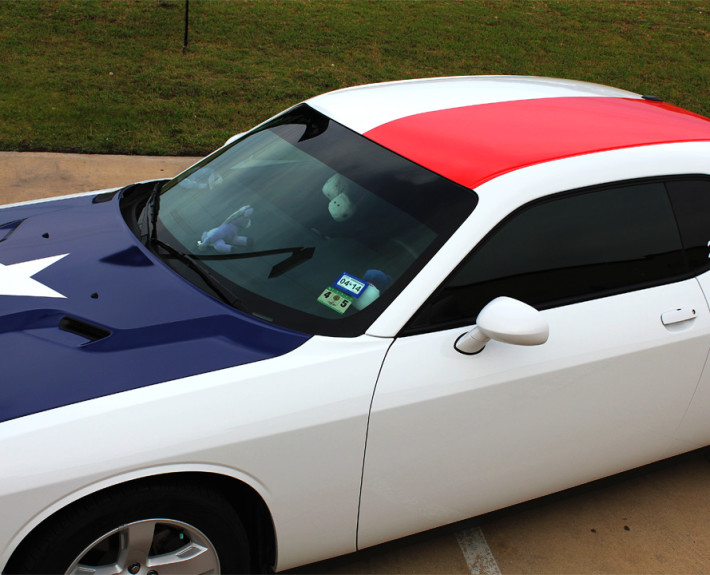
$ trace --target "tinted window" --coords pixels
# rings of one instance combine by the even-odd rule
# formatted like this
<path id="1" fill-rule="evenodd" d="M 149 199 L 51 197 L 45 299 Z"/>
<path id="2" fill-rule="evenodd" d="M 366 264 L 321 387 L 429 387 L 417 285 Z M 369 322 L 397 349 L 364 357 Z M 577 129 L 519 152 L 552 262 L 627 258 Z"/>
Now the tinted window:
<path id="1" fill-rule="evenodd" d="M 684 179 L 671 181 L 666 184 L 676 216 L 682 239 L 683 245 L 686 250 L 691 268 L 697 273 L 705 271 L 710 265 L 710 180 Z"/>
<path id="2" fill-rule="evenodd" d="M 687 266 L 671 205 L 663 183 L 653 182 L 569 194 L 529 205 L 516 212 L 493 231 L 438 291 L 412 321 L 410 328 L 420 329 L 433 325 L 441 327 L 463 322 L 472 323 L 484 305 L 496 297 L 506 295 L 540 308 L 564 304 L 650 285 L 687 272 Z"/>

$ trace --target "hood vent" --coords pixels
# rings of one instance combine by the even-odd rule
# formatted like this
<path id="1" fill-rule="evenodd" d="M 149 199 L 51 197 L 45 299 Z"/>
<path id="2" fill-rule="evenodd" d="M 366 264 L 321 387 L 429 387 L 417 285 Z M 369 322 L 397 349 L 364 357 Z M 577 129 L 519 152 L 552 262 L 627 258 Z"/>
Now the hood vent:
<path id="1" fill-rule="evenodd" d="M 107 192 L 99 194 L 92 199 L 92 204 L 98 204 L 108 202 L 112 200 L 118 192 L 118 190 L 114 190 L 116 191 Z"/>
<path id="2" fill-rule="evenodd" d="M 111 334 L 111 332 L 99 326 L 74 318 L 65 315 L 60 321 L 58 327 L 62 330 L 82 337 L 92 342 L 94 342 L 107 337 Z"/>

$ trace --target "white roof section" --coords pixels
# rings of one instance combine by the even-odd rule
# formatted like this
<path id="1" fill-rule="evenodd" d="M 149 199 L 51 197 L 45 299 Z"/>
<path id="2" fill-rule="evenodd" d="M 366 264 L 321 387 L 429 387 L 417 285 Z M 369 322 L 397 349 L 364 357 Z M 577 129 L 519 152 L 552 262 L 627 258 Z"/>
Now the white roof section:
<path id="1" fill-rule="evenodd" d="M 541 77 L 519 76 L 465 76 L 457 77 L 422 79 L 373 84 L 342 89 L 317 96 L 306 101 L 310 106 L 351 129 L 362 134 L 383 124 L 406 117 L 433 111 L 476 105 L 511 101 L 561 97 L 596 97 L 641 98 L 639 94 L 619 89 L 586 82 Z"/>

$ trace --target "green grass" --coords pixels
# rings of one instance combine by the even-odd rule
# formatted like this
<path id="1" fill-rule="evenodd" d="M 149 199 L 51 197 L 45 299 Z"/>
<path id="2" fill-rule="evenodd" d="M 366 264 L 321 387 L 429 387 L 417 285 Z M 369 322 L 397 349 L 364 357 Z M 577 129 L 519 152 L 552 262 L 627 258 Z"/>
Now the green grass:
<path id="1" fill-rule="evenodd" d="M 0 0 L 0 149 L 143 154 L 203 154 L 221 144 L 229 135 L 246 129 L 289 106 L 318 93 L 355 84 L 416 77 L 470 74 L 532 74 L 588 80 L 654 95 L 704 115 L 710 115 L 710 2 L 689 1 L 485 1 L 285 1 L 191 0 L 189 47 L 183 55 L 184 0 Z"/>

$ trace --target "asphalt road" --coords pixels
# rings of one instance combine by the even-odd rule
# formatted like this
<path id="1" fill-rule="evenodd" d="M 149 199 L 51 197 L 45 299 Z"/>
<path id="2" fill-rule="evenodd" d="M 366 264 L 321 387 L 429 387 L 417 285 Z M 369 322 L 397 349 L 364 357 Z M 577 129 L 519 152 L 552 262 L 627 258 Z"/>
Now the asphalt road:
<path id="1" fill-rule="evenodd" d="M 667 463 L 650 467 L 635 473 L 470 521 L 378 546 L 356 554 L 308 566 L 294 571 L 300 573 L 477 573 L 489 575 L 523 573 L 570 574 L 655 574 L 710 573 L 710 462 L 698 452 Z M 0 203 L 4 204 L 124 185 L 137 181 L 174 176 L 199 158 L 156 158 L 152 157 L 72 155 L 44 153 L 26 154 L 8 152 L 0 155 Z"/>

